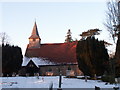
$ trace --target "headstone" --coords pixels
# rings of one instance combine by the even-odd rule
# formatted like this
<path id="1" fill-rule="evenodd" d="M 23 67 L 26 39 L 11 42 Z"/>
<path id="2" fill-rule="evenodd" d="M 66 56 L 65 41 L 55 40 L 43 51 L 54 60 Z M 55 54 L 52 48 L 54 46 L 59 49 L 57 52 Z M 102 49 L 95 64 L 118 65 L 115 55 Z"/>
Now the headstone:
<path id="1" fill-rule="evenodd" d="M 26 73 L 26 77 L 30 76 L 28 75 L 30 74 Z"/>
<path id="2" fill-rule="evenodd" d="M 42 77 L 42 81 L 44 82 L 44 77 Z"/>
<path id="3" fill-rule="evenodd" d="M 117 77 L 117 81 L 120 85 L 120 76 L 118 79 Z"/>
<path id="4" fill-rule="evenodd" d="M 18 77 L 20 75 L 18 74 L 15 76 Z"/>
<path id="5" fill-rule="evenodd" d="M 12 77 L 15 77 L 16 75 L 16 73 L 12 73 Z"/>
<path id="6" fill-rule="evenodd" d="M 39 79 L 39 73 L 37 73 L 37 79 Z"/>
<path id="7" fill-rule="evenodd" d="M 9 74 L 7 74 L 7 77 L 9 77 Z"/>
<path id="8" fill-rule="evenodd" d="M 66 70 L 66 76 L 75 76 L 75 74 L 73 70 Z"/>
<path id="9" fill-rule="evenodd" d="M 96 81 L 97 79 L 97 77 L 95 73 L 94 78 Z"/>

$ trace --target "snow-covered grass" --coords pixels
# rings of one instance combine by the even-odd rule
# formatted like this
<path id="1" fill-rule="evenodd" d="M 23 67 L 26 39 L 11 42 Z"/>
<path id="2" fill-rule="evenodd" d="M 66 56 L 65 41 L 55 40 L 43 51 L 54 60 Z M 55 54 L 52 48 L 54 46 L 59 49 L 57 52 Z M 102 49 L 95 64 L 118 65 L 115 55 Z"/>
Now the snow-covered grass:
<path id="1" fill-rule="evenodd" d="M 58 88 L 59 86 L 59 76 L 43 76 L 45 77 L 40 76 L 39 79 L 36 77 L 0 77 L 1 80 L 2 78 L 2 82 L 0 82 L 0 88 L 49 88 L 51 83 L 53 83 L 53 88 Z M 64 78 L 64 76 L 62 76 L 62 83 L 61 87 L 64 88 L 95 88 L 95 86 L 97 86 L 101 88 L 112 88 L 116 86 L 117 85 L 109 85 L 111 84 L 105 85 L 105 82 L 103 82 L 96 80 L 87 80 L 87 81 L 86 83 L 84 79 L 70 78 Z"/>

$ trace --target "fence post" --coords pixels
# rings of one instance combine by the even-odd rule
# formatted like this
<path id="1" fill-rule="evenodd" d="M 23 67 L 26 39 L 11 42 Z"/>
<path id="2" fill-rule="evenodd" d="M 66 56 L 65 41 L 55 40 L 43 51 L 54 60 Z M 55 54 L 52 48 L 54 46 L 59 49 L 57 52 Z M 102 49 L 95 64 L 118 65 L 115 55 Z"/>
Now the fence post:
<path id="1" fill-rule="evenodd" d="M 87 76 L 85 74 L 85 82 L 87 82 Z"/>
<path id="2" fill-rule="evenodd" d="M 95 90 L 100 90 L 100 87 L 95 86 Z"/>
<path id="3" fill-rule="evenodd" d="M 59 88 L 56 90 L 62 90 L 61 87 L 62 75 L 60 73 L 59 78 Z"/>
<path id="4" fill-rule="evenodd" d="M 53 90 L 53 82 L 51 82 L 49 88 L 49 90 Z"/>
<path id="5" fill-rule="evenodd" d="M 59 88 L 61 88 L 61 83 L 62 77 L 60 73 L 59 80 Z"/>

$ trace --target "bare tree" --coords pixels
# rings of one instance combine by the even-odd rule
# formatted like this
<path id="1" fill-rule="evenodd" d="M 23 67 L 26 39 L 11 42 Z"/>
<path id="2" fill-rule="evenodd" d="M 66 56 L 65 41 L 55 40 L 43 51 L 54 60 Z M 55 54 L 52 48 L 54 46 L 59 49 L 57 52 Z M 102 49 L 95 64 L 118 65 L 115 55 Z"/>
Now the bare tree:
<path id="1" fill-rule="evenodd" d="M 120 31 L 119 27 L 120 29 L 120 15 L 119 10 L 120 12 L 119 7 L 119 5 L 120 1 L 118 0 L 109 0 L 111 1 L 107 2 L 107 8 L 108 10 L 106 12 L 106 22 L 104 24 L 109 32 L 110 33 L 110 37 L 111 35 L 115 43 L 115 37 L 118 37 L 118 34 Z"/>
<path id="2" fill-rule="evenodd" d="M 107 4 L 108 11 L 106 13 L 107 16 L 105 17 L 107 18 L 106 23 L 103 24 L 107 27 L 107 29 L 112 37 L 115 43 L 116 43 L 115 40 L 116 42 L 116 37 L 118 39 L 117 42 L 116 47 L 115 58 L 110 59 L 110 64 L 109 62 L 110 65 L 111 75 L 114 79 L 116 74 L 117 75 L 120 76 L 119 72 L 120 74 L 120 54 L 119 56 L 120 50 L 120 0 L 110 0 Z"/>
<path id="3" fill-rule="evenodd" d="M 0 43 L 3 44 L 8 44 L 9 42 L 9 37 L 5 32 L 1 32 L 0 35 Z"/>

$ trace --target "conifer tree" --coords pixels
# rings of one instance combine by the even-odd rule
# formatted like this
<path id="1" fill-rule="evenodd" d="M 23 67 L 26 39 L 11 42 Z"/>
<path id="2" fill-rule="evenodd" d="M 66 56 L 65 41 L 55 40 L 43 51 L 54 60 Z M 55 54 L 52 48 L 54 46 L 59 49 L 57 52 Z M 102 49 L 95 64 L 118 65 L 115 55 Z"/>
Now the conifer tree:
<path id="1" fill-rule="evenodd" d="M 97 41 L 99 40 L 94 38 L 96 37 L 87 37 L 87 39 L 86 40 L 82 40 L 78 42 L 76 49 L 78 64 L 78 65 L 80 69 L 84 74 L 89 76 L 94 77 L 95 73 L 98 77 L 99 76 L 103 75 L 104 71 L 108 69 L 106 68 L 108 64 L 107 64 L 109 60 L 109 56 L 108 55 L 106 47 L 105 49 L 104 41 Z"/>
<path id="2" fill-rule="evenodd" d="M 67 35 L 65 41 L 66 42 L 72 42 L 73 40 L 71 34 L 72 34 L 70 30 L 70 28 L 67 33 Z"/>

